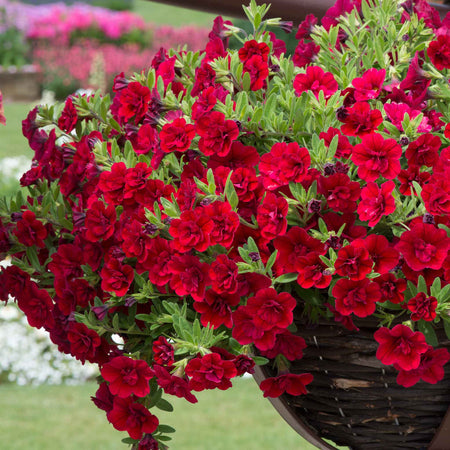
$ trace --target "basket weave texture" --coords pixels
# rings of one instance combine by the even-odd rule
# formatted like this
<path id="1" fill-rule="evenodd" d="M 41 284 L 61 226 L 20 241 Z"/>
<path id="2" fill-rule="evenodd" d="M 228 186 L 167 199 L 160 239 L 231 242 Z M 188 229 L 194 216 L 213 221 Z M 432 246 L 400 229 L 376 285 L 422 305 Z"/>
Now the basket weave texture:
<path id="1" fill-rule="evenodd" d="M 292 414 L 315 431 L 321 438 L 329 439 L 341 446 L 348 446 L 354 450 L 382 449 L 386 450 L 407 449 L 425 449 L 433 438 L 450 404 L 450 372 L 447 367 L 445 378 L 435 385 L 421 382 L 410 388 L 404 388 L 396 383 L 397 370 L 381 364 L 375 355 L 378 345 L 374 340 L 373 335 L 377 328 L 377 323 L 372 319 L 362 319 L 354 321 L 360 331 L 351 333 L 340 325 L 328 322 L 308 327 L 299 318 L 296 322 L 298 332 L 306 341 L 308 345 L 301 360 L 295 361 L 289 370 L 293 373 L 311 373 L 314 377 L 313 382 L 307 386 L 309 394 L 296 397 L 285 394 L 282 399 Z M 450 350 L 450 343 L 442 329 L 437 329 L 440 346 Z M 269 377 L 277 374 L 265 372 Z"/>

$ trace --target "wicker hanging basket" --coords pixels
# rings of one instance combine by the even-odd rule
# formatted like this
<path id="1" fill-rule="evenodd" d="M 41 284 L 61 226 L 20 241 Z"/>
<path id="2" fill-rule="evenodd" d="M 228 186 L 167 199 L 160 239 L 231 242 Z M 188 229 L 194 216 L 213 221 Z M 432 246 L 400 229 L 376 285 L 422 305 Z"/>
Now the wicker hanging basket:
<path id="1" fill-rule="evenodd" d="M 307 345 L 302 359 L 294 362 L 290 369 L 292 373 L 311 373 L 315 379 L 307 386 L 308 394 L 296 397 L 286 395 L 270 401 L 286 421 L 307 440 L 322 449 L 335 449 L 322 439 L 330 440 L 341 446 L 347 446 L 354 450 L 382 449 L 387 450 L 404 450 L 421 449 L 450 450 L 450 424 L 443 420 L 450 403 L 450 373 L 448 368 L 444 379 L 436 385 L 420 382 L 408 389 L 396 384 L 397 371 L 380 363 L 375 355 L 378 344 L 374 341 L 373 334 L 377 328 L 377 323 L 372 319 L 354 320 L 359 332 L 350 332 L 339 324 L 325 322 L 308 327 L 297 317 L 298 334 L 305 338 Z M 275 375 L 269 365 L 256 369 L 255 378 L 258 383 L 266 378 Z M 440 346 L 450 349 L 450 343 L 443 330 L 437 329 Z"/>

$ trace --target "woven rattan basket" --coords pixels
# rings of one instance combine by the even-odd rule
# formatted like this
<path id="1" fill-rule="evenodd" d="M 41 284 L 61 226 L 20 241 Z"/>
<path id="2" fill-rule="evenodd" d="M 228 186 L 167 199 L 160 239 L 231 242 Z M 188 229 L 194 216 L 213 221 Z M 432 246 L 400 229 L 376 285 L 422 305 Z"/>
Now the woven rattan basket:
<path id="1" fill-rule="evenodd" d="M 334 449 L 321 438 L 331 440 L 340 446 L 347 446 L 355 450 L 383 449 L 388 450 L 401 450 L 423 449 L 446 450 L 450 449 L 449 425 L 442 422 L 450 403 L 450 372 L 447 367 L 445 379 L 434 385 L 421 382 L 410 388 L 404 388 L 396 383 L 397 371 L 380 363 L 375 356 L 377 345 L 372 336 L 378 325 L 372 320 L 355 320 L 360 332 L 350 332 L 339 324 L 323 323 L 313 326 L 307 326 L 300 320 L 296 320 L 299 335 L 305 338 L 308 345 L 301 360 L 295 361 L 290 371 L 294 373 L 311 373 L 315 379 L 307 386 L 309 394 L 296 397 L 285 395 L 271 402 L 289 424 L 305 438 L 322 449 Z M 258 368 L 255 377 L 257 382 L 274 375 L 269 365 Z M 450 349 L 450 342 L 443 331 L 437 329 L 440 346 Z M 440 434 L 436 434 L 441 424 Z"/>

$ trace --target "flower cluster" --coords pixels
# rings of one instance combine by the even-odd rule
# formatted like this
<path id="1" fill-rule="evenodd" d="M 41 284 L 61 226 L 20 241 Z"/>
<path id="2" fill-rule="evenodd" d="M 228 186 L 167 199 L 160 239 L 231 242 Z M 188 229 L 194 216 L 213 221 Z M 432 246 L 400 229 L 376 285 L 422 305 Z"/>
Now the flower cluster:
<path id="1" fill-rule="evenodd" d="M 302 358 L 305 342 L 294 322 L 294 314 L 308 322 L 321 320 L 336 321 L 356 333 L 358 321 L 375 318 L 380 326 L 374 335 L 379 361 L 398 370 L 398 383 L 409 387 L 420 381 L 439 383 L 450 354 L 440 346 L 435 329 L 450 330 L 450 226 L 449 219 L 450 91 L 447 80 L 450 67 L 450 21 L 443 21 L 425 1 L 400 4 L 394 0 L 382 0 L 374 6 L 364 2 L 337 2 L 319 23 L 310 16 L 297 28 L 298 47 L 292 59 L 284 57 L 283 43 L 265 28 L 285 24 L 276 19 L 264 20 L 266 9 L 252 2 L 246 10 L 255 32 L 243 38 L 239 51 L 227 50 L 228 35 L 241 31 L 217 17 L 204 52 L 159 51 L 147 72 L 127 78 L 120 74 L 114 79 L 114 96 L 70 96 L 62 106 L 34 108 L 23 123 L 23 132 L 35 154 L 31 168 L 21 179 L 23 190 L 13 200 L 0 203 L 0 255 L 11 255 L 13 264 L 0 272 L 0 299 L 13 295 L 32 326 L 45 328 L 60 351 L 100 365 L 100 386 L 93 400 L 115 427 L 130 434 L 126 441 L 136 449 L 165 449 L 171 427 L 159 424 L 153 408 L 172 409 L 162 393 L 196 401 L 195 393 L 207 389 L 229 389 L 234 377 L 253 372 L 255 363 L 272 362 L 276 375 L 260 384 L 265 396 L 302 395 L 314 378 L 308 373 L 289 373 L 290 362 Z"/>

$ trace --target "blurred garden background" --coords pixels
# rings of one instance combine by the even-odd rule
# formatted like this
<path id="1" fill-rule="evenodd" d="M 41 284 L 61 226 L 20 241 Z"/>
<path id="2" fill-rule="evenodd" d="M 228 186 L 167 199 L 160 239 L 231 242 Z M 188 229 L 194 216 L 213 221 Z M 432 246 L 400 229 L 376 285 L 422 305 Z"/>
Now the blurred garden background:
<path id="1" fill-rule="evenodd" d="M 23 71 L 29 80 L 38 79 L 38 93 L 27 87 L 16 89 L 0 82 L 0 89 L 3 93 L 6 126 L 0 127 L 0 196 L 11 195 L 17 191 L 21 174 L 31 165 L 32 152 L 21 132 L 21 122 L 36 104 L 63 99 L 78 89 L 101 89 L 105 94 L 110 90 L 114 76 L 122 71 L 129 75 L 148 67 L 159 48 L 185 46 L 192 51 L 204 47 L 215 16 L 208 14 L 142 0 L 95 0 L 88 3 L 51 3 L 47 0 L 30 0 L 23 2 L 0 0 L 0 75 L 5 74 L 17 81 Z M 127 448 L 119 442 L 126 434 L 117 432 L 105 419 L 104 413 L 93 405 L 89 398 L 96 392 L 95 370 L 58 353 L 44 332 L 31 330 L 11 302 L 0 310 L 0 429 L 2 450 L 25 448 L 29 450 L 70 450 L 74 449 L 101 450 Z M 235 387 L 229 391 L 206 391 L 198 394 L 199 403 L 195 405 L 176 398 L 172 401 L 176 412 L 170 414 L 171 424 L 178 430 L 170 447 L 174 450 L 226 450 L 239 448 L 249 450 L 307 450 L 315 448 L 299 438 L 262 396 L 252 378 L 235 380 Z"/>

